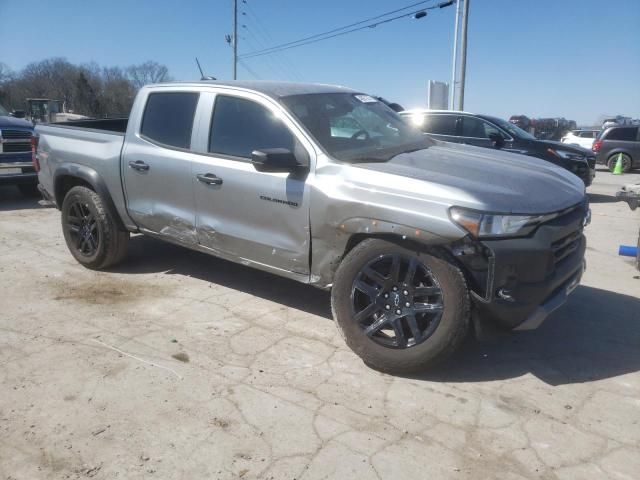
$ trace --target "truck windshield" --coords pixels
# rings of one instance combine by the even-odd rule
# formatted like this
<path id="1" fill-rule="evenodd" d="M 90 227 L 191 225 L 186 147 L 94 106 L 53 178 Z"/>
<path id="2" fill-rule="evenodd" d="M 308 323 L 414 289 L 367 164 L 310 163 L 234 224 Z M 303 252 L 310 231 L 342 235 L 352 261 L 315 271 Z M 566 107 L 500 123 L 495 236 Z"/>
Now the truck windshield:
<path id="1" fill-rule="evenodd" d="M 368 95 L 348 93 L 321 93 L 288 96 L 281 99 L 290 112 L 302 123 L 329 155 L 341 161 L 386 161 L 398 154 L 427 148 L 433 144 L 432 140 L 407 123 L 385 104 Z"/>
<path id="2" fill-rule="evenodd" d="M 0 116 L 8 116 L 9 114 L 9 113 L 0 103 Z"/>

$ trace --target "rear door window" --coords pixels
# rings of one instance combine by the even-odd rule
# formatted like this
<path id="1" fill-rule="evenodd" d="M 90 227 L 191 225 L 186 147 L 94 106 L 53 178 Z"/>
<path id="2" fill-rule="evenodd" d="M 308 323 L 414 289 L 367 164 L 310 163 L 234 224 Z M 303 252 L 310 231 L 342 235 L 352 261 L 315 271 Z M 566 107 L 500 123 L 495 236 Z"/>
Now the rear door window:
<path id="1" fill-rule="evenodd" d="M 422 131 L 426 133 L 441 135 L 453 136 L 457 136 L 456 128 L 458 116 L 453 115 L 440 114 L 436 115 L 426 115 L 423 123 L 421 127 Z"/>
<path id="2" fill-rule="evenodd" d="M 284 148 L 293 152 L 295 147 L 295 137 L 284 123 L 265 107 L 253 101 L 238 97 L 217 95 L 211 125 L 208 152 L 250 159 L 252 151 L 257 150 L 275 148 Z"/>
<path id="3" fill-rule="evenodd" d="M 637 137 L 638 133 L 638 127 L 621 127 L 612 129 L 607 135 L 605 139 L 608 140 L 631 141 L 635 141 Z"/>
<path id="4" fill-rule="evenodd" d="M 489 139 L 489 134 L 496 134 L 504 136 L 497 128 L 485 121 L 474 117 L 462 116 L 461 119 L 462 136 L 465 137 L 474 138 Z"/>
<path id="5" fill-rule="evenodd" d="M 198 100 L 198 93 L 192 92 L 163 92 L 161 93 L 153 93 L 148 96 L 143 117 L 140 133 L 145 138 L 163 145 L 185 149 L 190 148 L 194 116 Z"/>
<path id="6" fill-rule="evenodd" d="M 461 117 L 462 133 L 462 137 L 481 138 L 488 138 L 485 132 L 484 126 L 482 121 L 476 118 L 472 117 Z"/>

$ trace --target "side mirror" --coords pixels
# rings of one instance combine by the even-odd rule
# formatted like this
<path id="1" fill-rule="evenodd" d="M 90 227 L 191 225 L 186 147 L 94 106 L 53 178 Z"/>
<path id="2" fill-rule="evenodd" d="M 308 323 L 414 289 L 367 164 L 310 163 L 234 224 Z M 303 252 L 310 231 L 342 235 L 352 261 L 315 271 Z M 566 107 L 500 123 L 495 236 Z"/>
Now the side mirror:
<path id="1" fill-rule="evenodd" d="M 251 155 L 251 161 L 255 169 L 260 172 L 292 172 L 304 168 L 298 161 L 294 153 L 287 149 L 283 148 L 271 148 L 273 149 L 254 150 Z"/>
<path id="2" fill-rule="evenodd" d="M 9 115 L 16 118 L 21 118 L 19 119 L 25 118 L 25 111 L 21 110 L 15 110 Z"/>
<path id="3" fill-rule="evenodd" d="M 494 147 L 498 149 L 504 147 L 505 143 L 503 136 L 498 133 L 489 133 L 489 138 L 492 142 Z"/>

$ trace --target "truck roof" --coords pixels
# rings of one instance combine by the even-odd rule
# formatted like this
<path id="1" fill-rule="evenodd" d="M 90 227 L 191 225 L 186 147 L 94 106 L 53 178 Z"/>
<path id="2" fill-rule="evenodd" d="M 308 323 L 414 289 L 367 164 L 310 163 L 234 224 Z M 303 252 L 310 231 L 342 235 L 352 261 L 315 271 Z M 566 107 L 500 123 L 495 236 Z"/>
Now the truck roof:
<path id="1" fill-rule="evenodd" d="M 271 81 L 231 81 L 207 80 L 205 81 L 183 82 L 176 82 L 148 85 L 145 87 L 147 88 L 181 86 L 190 86 L 207 85 L 229 87 L 255 91 L 276 99 L 283 97 L 294 95 L 321 93 L 362 93 L 342 86 L 314 83 Z"/>

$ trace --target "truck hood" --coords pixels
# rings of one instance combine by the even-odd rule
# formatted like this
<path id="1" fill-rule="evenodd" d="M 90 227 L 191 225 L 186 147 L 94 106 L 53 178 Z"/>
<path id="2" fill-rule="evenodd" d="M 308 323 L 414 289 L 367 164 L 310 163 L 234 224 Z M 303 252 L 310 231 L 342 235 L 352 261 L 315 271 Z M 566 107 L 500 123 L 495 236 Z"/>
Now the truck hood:
<path id="1" fill-rule="evenodd" d="M 425 185 L 422 194 L 429 197 L 432 191 L 447 191 L 451 193 L 451 203 L 461 206 L 499 213 L 539 214 L 556 212 L 585 201 L 585 190 L 583 182 L 575 175 L 546 161 L 532 157 L 479 147 L 442 142 L 437 142 L 434 146 L 417 151 L 400 154 L 385 162 L 368 162 L 355 164 L 357 167 L 422 181 Z"/>
<path id="2" fill-rule="evenodd" d="M 8 116 L 0 116 L 0 128 L 13 128 L 11 127 L 33 130 L 33 125 L 29 122 L 25 120 Z"/>

